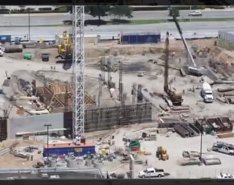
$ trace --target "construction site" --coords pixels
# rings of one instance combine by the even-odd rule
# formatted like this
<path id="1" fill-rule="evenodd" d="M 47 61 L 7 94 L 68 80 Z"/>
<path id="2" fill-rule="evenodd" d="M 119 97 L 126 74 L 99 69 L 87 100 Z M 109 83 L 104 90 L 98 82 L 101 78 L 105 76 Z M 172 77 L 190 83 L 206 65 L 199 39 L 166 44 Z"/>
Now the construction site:
<path id="1" fill-rule="evenodd" d="M 84 12 L 84 6 L 74 6 L 74 14 L 81 19 L 74 20 L 76 27 L 74 35 L 64 30 L 63 34 L 53 42 L 15 43 L 2 43 L 1 48 L 3 54 L 0 59 L 2 63 L 0 81 L 2 87 L 0 96 L 1 108 L 0 131 L 0 166 L 0 179 L 30 178 L 50 178 L 55 179 L 82 178 L 213 178 L 234 177 L 234 168 L 230 162 L 234 155 L 234 135 L 233 131 L 234 117 L 234 56 L 232 52 L 231 44 L 225 44 L 226 37 L 205 38 L 188 40 L 183 37 L 183 31 L 176 17 L 172 17 L 181 39 L 174 39 L 170 33 L 152 33 L 151 38 L 136 44 L 125 38 L 132 36 L 127 35 L 103 40 L 98 37 L 90 39 L 84 36 Z M 132 35 L 140 40 L 141 34 Z"/>

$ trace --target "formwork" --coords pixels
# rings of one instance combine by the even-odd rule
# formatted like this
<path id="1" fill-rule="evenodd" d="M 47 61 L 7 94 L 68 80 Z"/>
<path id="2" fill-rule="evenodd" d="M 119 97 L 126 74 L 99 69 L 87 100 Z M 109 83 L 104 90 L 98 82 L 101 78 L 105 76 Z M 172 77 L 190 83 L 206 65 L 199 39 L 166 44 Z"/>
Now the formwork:
<path id="1" fill-rule="evenodd" d="M 56 112 L 71 111 L 72 109 L 72 92 L 71 90 L 72 88 L 70 83 L 56 82 L 55 80 L 53 83 L 49 83 L 47 86 L 41 87 L 37 87 L 36 92 L 37 90 L 37 96 L 39 96 L 41 101 L 48 107 L 49 107 L 50 111 L 56 113 Z M 85 108 L 88 108 L 95 105 L 96 104 L 94 100 L 85 92 Z"/>
<path id="2" fill-rule="evenodd" d="M 131 105 L 119 106 L 104 108 L 97 108 L 89 109 L 85 110 L 85 132 L 86 132 L 111 129 L 115 126 L 120 126 L 130 124 L 147 122 L 152 120 L 152 107 L 151 103 L 140 103 L 142 104 Z M 64 128 L 68 129 L 66 135 L 70 134 L 71 129 L 72 117 L 72 112 L 65 112 L 64 115 Z"/>

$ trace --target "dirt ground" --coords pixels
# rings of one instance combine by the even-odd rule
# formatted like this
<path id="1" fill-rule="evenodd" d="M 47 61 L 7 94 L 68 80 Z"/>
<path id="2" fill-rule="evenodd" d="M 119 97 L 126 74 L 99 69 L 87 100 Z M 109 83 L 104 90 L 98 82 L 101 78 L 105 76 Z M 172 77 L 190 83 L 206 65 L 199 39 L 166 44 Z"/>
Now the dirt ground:
<path id="1" fill-rule="evenodd" d="M 86 60 L 85 75 L 91 79 L 95 79 L 95 84 L 98 88 L 97 77 L 101 73 L 98 66 L 98 62 L 102 56 L 117 55 L 123 63 L 123 90 L 126 95 L 126 104 L 132 104 L 132 86 L 134 83 L 143 85 L 143 94 L 153 104 L 152 123 L 141 124 L 137 124 L 109 131 L 87 133 L 87 138 L 94 141 L 101 137 L 108 139 L 109 135 L 115 135 L 115 147 L 123 147 L 122 136 L 143 128 L 148 126 L 155 129 L 158 122 L 159 114 L 164 113 L 159 105 L 165 105 L 165 101 L 161 98 L 157 96 L 151 97 L 149 93 L 164 93 L 163 87 L 164 75 L 163 77 L 164 67 L 164 63 L 161 58 L 164 50 L 164 43 L 153 45 L 118 45 L 115 43 L 101 43 L 97 44 L 86 44 Z M 156 141 L 141 141 L 142 150 L 150 151 L 152 154 L 148 156 L 143 155 L 139 156 L 142 160 L 148 160 L 148 164 L 154 167 L 163 168 L 167 172 L 171 174 L 168 178 L 197 178 L 210 176 L 214 177 L 222 170 L 226 172 L 234 173 L 234 169 L 230 164 L 231 157 L 223 154 L 211 153 L 213 155 L 220 157 L 222 162 L 222 166 L 194 166 L 182 167 L 178 165 L 177 161 L 181 156 L 183 150 L 199 150 L 200 137 L 188 138 L 184 139 L 174 133 L 168 135 L 159 134 Z M 175 88 L 178 92 L 183 93 L 183 105 L 189 105 L 190 109 L 189 118 L 194 118 L 210 116 L 226 115 L 233 119 L 234 105 L 222 103 L 216 100 L 210 104 L 204 103 L 200 95 L 201 85 L 202 87 L 201 78 L 192 76 L 180 77 L 179 69 L 187 62 L 186 54 L 182 42 L 170 40 L 170 50 L 175 53 L 174 57 L 170 59 L 170 64 L 174 69 L 169 68 L 169 74 L 170 88 Z M 17 71 L 24 70 L 38 71 L 54 79 L 58 78 L 69 81 L 72 69 L 64 70 L 61 64 L 55 64 L 56 49 L 46 50 L 51 53 L 51 58 L 50 62 L 42 62 L 40 58 L 41 51 L 31 50 L 31 49 L 24 52 L 33 52 L 36 57 L 31 61 L 26 61 L 22 59 L 22 54 L 8 55 L 0 59 L 4 66 L 0 70 L 0 84 L 6 77 L 4 72 L 8 71 L 10 75 Z M 27 161 L 24 159 L 16 158 L 8 154 L 0 158 L 0 163 L 2 167 L 15 167 L 18 165 L 22 167 L 31 167 L 37 160 L 41 160 L 41 156 L 36 154 L 34 161 Z M 118 160 L 113 162 L 104 162 L 104 165 L 100 166 L 103 171 L 116 172 L 128 171 L 130 165 L 126 164 L 121 164 Z M 161 145 L 167 148 L 170 158 L 168 161 L 158 161 L 155 156 L 156 147 Z M 195 45 L 200 49 L 206 47 L 213 48 L 215 39 L 208 39 L 206 40 L 199 40 L 191 41 L 191 45 Z M 217 139 L 215 136 L 207 135 L 204 138 L 204 153 Z M 112 80 L 116 85 L 115 91 L 118 96 L 119 71 L 111 73 Z M 217 93 L 217 88 L 227 87 L 227 85 L 213 85 L 215 99 L 219 95 Z M 135 178 L 137 175 L 138 171 L 142 170 L 147 166 L 141 165 L 135 165 Z M 103 93 L 102 101 L 104 102 L 111 98 L 109 93 Z M 25 143 L 29 145 L 35 144 L 41 146 L 43 142 L 38 141 L 33 143 Z M 51 71 L 51 65 L 56 65 L 56 72 Z M 139 71 L 145 72 L 142 78 L 138 76 Z M 232 143 L 234 142 L 232 138 L 222 140 Z M 208 58 L 200 61 L 207 65 Z M 172 118 L 179 115 L 171 114 Z M 157 61 L 150 63 L 149 60 Z M 104 84 L 102 88 L 107 88 Z M 98 92 L 97 87 L 94 91 Z M 27 72 L 23 75 L 27 76 Z M 230 87 L 234 85 L 228 85 Z"/>

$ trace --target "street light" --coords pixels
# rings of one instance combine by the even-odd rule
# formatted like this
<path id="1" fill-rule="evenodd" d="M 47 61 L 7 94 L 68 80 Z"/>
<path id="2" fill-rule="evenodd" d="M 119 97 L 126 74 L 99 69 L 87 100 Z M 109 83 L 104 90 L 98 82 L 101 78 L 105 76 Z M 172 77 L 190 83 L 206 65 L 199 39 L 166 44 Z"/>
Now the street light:
<path id="1" fill-rule="evenodd" d="M 53 126 L 50 124 L 44 124 L 44 125 L 47 129 L 47 154 L 46 152 L 47 159 L 49 155 L 48 155 L 49 141 L 49 127 Z"/>
<path id="2" fill-rule="evenodd" d="M 28 38 L 30 42 L 30 8 L 28 8 Z"/>
<path id="3" fill-rule="evenodd" d="M 202 123 L 201 124 L 201 131 L 200 129 L 201 133 L 200 144 L 200 160 L 202 160 L 202 149 L 203 139 L 202 141 L 203 137 L 203 133 L 204 129 Z"/>

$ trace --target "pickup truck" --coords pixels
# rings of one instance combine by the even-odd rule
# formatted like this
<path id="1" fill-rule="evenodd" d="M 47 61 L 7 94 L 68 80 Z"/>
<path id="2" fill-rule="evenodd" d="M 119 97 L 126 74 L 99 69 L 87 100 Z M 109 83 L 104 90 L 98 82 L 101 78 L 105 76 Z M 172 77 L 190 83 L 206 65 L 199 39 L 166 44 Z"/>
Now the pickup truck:
<path id="1" fill-rule="evenodd" d="M 145 178 L 160 177 L 164 177 L 165 175 L 164 170 L 162 169 L 150 168 L 148 168 L 144 170 L 139 172 L 138 177 L 141 178 Z"/>

